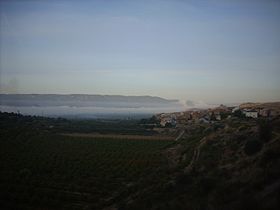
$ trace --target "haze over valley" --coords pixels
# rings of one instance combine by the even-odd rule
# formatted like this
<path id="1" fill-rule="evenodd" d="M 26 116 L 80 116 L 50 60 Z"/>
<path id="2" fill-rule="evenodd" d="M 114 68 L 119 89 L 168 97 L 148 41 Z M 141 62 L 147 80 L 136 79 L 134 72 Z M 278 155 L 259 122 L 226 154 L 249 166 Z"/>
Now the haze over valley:
<path id="1" fill-rule="evenodd" d="M 34 115 L 53 116 L 78 117 L 91 118 L 114 116 L 126 116 L 135 117 L 140 114 L 154 114 L 160 112 L 171 112 L 184 110 L 185 106 L 177 100 L 169 100 L 158 97 L 146 96 L 131 96 L 109 95 L 98 95 L 76 94 L 67 95 L 55 94 L 0 94 L 0 107 L 2 111 L 17 112 L 24 114 Z"/>

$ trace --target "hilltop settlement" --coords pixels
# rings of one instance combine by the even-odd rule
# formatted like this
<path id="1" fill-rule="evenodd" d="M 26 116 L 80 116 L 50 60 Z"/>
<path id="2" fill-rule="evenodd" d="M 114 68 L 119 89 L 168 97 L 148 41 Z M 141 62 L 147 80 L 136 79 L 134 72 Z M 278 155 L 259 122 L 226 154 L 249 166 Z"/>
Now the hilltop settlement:
<path id="1" fill-rule="evenodd" d="M 204 123 L 213 123 L 224 119 L 235 118 L 264 118 L 271 119 L 280 115 L 280 102 L 275 102 L 273 103 L 245 103 L 235 107 L 228 107 L 224 105 L 220 105 L 219 107 L 206 109 L 200 109 L 190 110 L 182 112 L 166 113 L 162 113 L 155 115 L 156 120 L 158 121 L 161 127 L 180 127 L 186 125 Z"/>

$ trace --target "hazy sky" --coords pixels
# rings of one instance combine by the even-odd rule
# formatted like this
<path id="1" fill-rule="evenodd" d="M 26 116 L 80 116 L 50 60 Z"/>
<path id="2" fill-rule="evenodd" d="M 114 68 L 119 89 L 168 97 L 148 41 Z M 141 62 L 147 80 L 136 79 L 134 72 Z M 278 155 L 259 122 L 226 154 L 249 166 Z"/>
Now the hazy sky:
<path id="1" fill-rule="evenodd" d="M 39 0 L 5 1 L 1 0 L 0 7 L 1 17 L 0 44 L 0 76 L 1 92 L 10 93 L 79 93 L 102 94 L 143 95 L 154 95 L 166 98 L 200 100 L 210 103 L 217 103 L 251 101 L 271 101 L 280 100 L 280 0 L 200 0 L 155 0 L 123 1 L 119 0 L 89 1 L 65 1 Z"/>

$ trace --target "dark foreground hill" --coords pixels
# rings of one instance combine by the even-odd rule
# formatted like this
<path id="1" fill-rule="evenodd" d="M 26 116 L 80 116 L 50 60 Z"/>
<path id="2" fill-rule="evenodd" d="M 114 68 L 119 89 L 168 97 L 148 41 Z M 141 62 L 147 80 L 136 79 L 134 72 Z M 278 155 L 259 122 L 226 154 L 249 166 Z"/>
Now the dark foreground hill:
<path id="1" fill-rule="evenodd" d="M 253 209 L 280 209 L 280 119 L 276 118 L 269 120 L 241 119 L 233 118 L 211 124 L 195 124 L 184 127 L 184 133 L 178 141 L 174 141 L 158 139 L 148 140 L 111 138 L 89 138 L 74 136 L 59 135 L 60 132 L 70 132 L 78 123 L 74 121 L 59 119 L 26 117 L 16 114 L 1 113 L 0 122 L 0 209 L 117 209 L 121 210 L 130 209 L 187 209 L 194 210 L 199 209 L 220 210 Z M 105 125 L 105 121 L 99 122 L 84 121 L 74 132 L 96 132 Z M 141 125 L 134 123 L 127 126 L 136 126 L 137 133 L 142 130 Z M 147 135 L 157 135 L 151 132 Z M 81 128 L 86 125 L 85 131 Z"/>
<path id="2" fill-rule="evenodd" d="M 124 202 L 123 209 L 209 209 L 214 210 L 218 209 L 229 210 L 242 209 L 246 210 L 252 209 L 256 210 L 267 209 L 279 209 L 280 205 L 280 119 L 276 118 L 270 121 L 247 119 L 230 119 L 211 125 L 191 125 L 186 128 L 184 136 L 172 146 L 163 151 L 168 160 L 168 168 L 165 173 L 154 177 L 150 177 L 150 184 L 143 189 L 129 196 Z M 165 180 L 161 178 L 165 176 Z"/>

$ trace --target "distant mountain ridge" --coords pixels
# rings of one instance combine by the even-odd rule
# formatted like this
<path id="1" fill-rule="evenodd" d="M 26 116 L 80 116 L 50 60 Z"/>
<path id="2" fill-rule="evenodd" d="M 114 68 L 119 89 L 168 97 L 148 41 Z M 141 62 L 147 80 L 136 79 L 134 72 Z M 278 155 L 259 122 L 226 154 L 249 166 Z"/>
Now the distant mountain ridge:
<path id="1" fill-rule="evenodd" d="M 169 106 L 180 107 L 179 100 L 170 100 L 159 97 L 153 96 L 134 96 L 112 95 L 100 95 L 78 94 L 0 94 L 0 105 L 9 106 L 59 106 L 82 107 L 104 107 L 127 108 L 138 108 L 169 107 Z"/>

